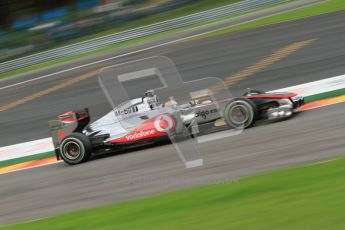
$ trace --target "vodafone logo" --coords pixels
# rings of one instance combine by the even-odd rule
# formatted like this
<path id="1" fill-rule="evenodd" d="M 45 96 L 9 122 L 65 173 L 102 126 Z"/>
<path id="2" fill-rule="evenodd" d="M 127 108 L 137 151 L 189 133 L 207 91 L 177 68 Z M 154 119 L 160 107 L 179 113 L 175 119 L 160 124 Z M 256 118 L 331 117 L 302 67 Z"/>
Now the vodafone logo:
<path id="1" fill-rule="evenodd" d="M 144 137 L 149 136 L 155 134 L 155 130 L 151 129 L 153 130 L 151 130 L 136 132 L 132 134 L 126 136 L 126 138 L 128 141 L 133 140 L 144 138 Z"/>
<path id="2" fill-rule="evenodd" d="M 139 127 L 143 130 L 137 130 L 132 132 L 121 138 L 111 141 L 115 143 L 118 142 L 135 141 L 147 138 L 155 137 L 164 135 L 175 126 L 175 121 L 173 117 L 172 117 L 168 114 L 163 114 L 153 118 L 148 123 L 147 121 L 146 125 Z"/>
<path id="3" fill-rule="evenodd" d="M 168 132 L 170 130 L 174 127 L 174 121 L 172 117 L 166 114 L 162 114 L 162 115 L 157 116 L 154 122 L 155 129 L 160 132 Z"/>

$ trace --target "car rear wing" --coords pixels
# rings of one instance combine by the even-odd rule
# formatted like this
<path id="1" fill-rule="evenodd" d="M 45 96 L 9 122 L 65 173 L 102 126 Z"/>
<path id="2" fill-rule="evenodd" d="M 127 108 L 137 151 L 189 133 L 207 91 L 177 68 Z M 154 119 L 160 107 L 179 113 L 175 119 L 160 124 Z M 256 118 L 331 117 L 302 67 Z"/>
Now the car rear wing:
<path id="1" fill-rule="evenodd" d="M 89 111 L 86 107 L 85 109 L 78 111 L 73 111 L 67 112 L 58 116 L 58 120 L 52 120 L 48 121 L 48 124 L 51 135 L 53 142 L 57 158 L 59 159 L 59 155 L 58 151 L 61 140 L 70 134 L 74 132 L 82 132 L 83 129 L 90 121 Z"/>

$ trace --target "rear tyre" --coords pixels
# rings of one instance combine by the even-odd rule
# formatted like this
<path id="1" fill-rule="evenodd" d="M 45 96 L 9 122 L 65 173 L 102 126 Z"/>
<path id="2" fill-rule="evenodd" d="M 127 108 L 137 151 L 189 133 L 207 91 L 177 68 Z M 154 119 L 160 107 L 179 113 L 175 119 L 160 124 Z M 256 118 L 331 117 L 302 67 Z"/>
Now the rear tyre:
<path id="1" fill-rule="evenodd" d="M 248 128 L 254 125 L 256 121 L 258 115 L 258 111 L 257 107 L 251 100 L 244 98 L 237 98 L 231 102 L 227 105 L 226 106 L 224 112 L 225 121 L 229 127 L 239 129 L 244 128 L 242 129 Z"/>
<path id="2" fill-rule="evenodd" d="M 67 164 L 74 165 L 87 161 L 90 157 L 92 152 L 92 146 L 90 141 L 88 137 L 81 133 L 72 133 L 64 138 L 61 142 L 60 147 L 60 151 L 61 157 Z"/>

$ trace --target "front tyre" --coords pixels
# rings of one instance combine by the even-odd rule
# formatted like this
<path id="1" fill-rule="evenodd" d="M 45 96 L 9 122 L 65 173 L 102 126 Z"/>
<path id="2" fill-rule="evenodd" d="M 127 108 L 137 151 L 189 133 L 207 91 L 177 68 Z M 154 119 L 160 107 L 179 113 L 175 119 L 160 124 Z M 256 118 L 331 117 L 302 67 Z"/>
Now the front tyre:
<path id="1" fill-rule="evenodd" d="M 229 127 L 238 129 L 241 128 L 245 129 L 246 128 L 253 126 L 256 121 L 258 112 L 258 110 L 256 106 L 251 100 L 244 98 L 238 98 L 227 104 L 224 111 L 224 115 L 225 121 Z"/>
<path id="2" fill-rule="evenodd" d="M 81 163 L 86 161 L 90 158 L 92 151 L 92 146 L 90 141 L 88 137 L 83 134 L 79 133 L 72 133 L 64 138 L 61 142 L 60 145 L 60 150 L 61 158 L 68 164 L 73 165 Z"/>

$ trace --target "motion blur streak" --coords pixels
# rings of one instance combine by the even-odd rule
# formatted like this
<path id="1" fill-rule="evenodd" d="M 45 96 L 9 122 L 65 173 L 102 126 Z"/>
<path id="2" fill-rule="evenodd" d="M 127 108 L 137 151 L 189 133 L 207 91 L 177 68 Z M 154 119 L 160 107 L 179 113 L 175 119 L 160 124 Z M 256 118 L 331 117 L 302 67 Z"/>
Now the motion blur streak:
<path id="1" fill-rule="evenodd" d="M 281 48 L 269 56 L 263 59 L 251 66 L 246 68 L 243 70 L 230 76 L 225 79 L 225 83 L 227 86 L 231 86 L 244 79 L 266 68 L 280 60 L 285 58 L 297 51 L 310 44 L 314 42 L 317 39 L 312 39 L 308 40 L 294 43 L 286 47 Z M 38 92 L 15 101 L 8 104 L 2 105 L 0 108 L 0 112 L 2 112 L 16 107 L 20 105 L 36 99 L 76 83 L 89 78 L 97 74 L 98 70 L 93 71 L 69 80 L 67 80 L 57 85 Z M 215 86 L 212 90 L 217 90 L 220 86 Z"/>
<path id="2" fill-rule="evenodd" d="M 243 70 L 236 73 L 226 78 L 225 79 L 224 81 L 227 87 L 232 86 L 248 77 L 254 75 L 254 74 L 263 70 L 277 62 L 287 57 L 301 49 L 317 40 L 318 39 L 312 39 L 303 41 L 299 42 L 296 42 L 289 45 L 280 49 L 273 53 L 269 56 L 248 67 Z M 212 88 L 214 89 L 212 90 L 217 90 L 222 87 L 220 86 L 216 86 Z"/>
<path id="3" fill-rule="evenodd" d="M 59 90 L 66 87 L 70 86 L 83 80 L 85 80 L 94 76 L 97 74 L 98 70 L 94 70 L 94 71 L 87 73 L 71 79 L 64 81 L 59 84 L 33 94 L 22 98 L 8 104 L 7 104 L 0 106 L 0 112 L 1 112 L 14 108 L 18 106 L 34 100 L 43 96 L 47 95 L 51 93 Z"/>

